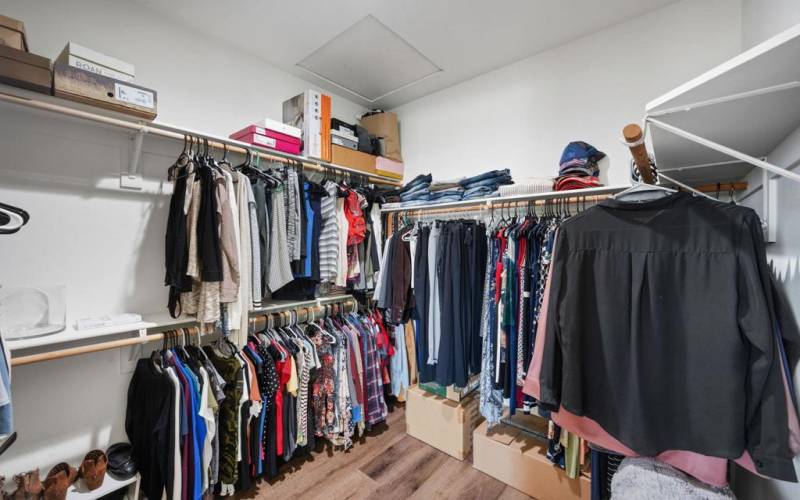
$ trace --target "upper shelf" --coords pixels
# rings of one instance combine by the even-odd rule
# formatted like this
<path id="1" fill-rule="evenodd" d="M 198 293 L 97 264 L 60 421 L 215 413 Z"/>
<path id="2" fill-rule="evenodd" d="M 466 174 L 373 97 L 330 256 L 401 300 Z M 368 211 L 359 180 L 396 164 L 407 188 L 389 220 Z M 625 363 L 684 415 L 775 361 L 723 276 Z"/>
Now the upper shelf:
<path id="1" fill-rule="evenodd" d="M 800 24 L 748 50 L 648 103 L 646 109 L 648 119 L 654 119 L 757 158 L 766 156 L 800 125 Z M 722 182 L 739 180 L 746 176 L 753 167 L 747 163 L 736 161 L 724 154 L 685 139 L 651 124 L 650 134 L 659 169 L 684 182 Z"/>
<path id="2" fill-rule="evenodd" d="M 45 95 L 6 85 L 0 83 L 0 102 L 41 110 L 103 125 L 137 131 L 177 140 L 183 140 L 186 135 L 197 136 L 208 139 L 213 147 L 222 148 L 223 143 L 228 145 L 230 151 L 243 152 L 247 149 L 266 159 L 291 160 L 301 162 L 307 167 L 318 169 L 329 168 L 351 174 L 365 176 L 377 183 L 396 186 L 403 184 L 396 179 L 378 174 L 364 172 L 348 167 L 316 159 L 282 152 L 246 143 L 240 141 L 185 127 L 157 121 L 149 122 L 126 115 L 51 96 Z"/>

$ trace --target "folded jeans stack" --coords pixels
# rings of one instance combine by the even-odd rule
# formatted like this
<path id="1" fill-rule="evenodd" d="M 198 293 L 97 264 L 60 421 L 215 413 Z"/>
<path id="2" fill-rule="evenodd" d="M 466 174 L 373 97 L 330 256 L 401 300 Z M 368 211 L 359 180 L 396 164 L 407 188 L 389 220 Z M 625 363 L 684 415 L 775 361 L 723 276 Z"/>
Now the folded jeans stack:
<path id="1" fill-rule="evenodd" d="M 560 159 L 559 174 L 554 183 L 553 187 L 555 191 L 582 189 L 601 186 L 599 179 L 599 170 L 598 161 L 605 157 L 605 154 L 584 141 L 576 141 L 568 144 L 564 150 Z"/>
<path id="2" fill-rule="evenodd" d="M 496 194 L 498 189 L 501 185 L 514 184 L 509 169 L 504 169 L 500 170 L 495 170 L 464 179 L 458 182 L 465 191 L 462 199 L 467 200 L 488 197 Z"/>

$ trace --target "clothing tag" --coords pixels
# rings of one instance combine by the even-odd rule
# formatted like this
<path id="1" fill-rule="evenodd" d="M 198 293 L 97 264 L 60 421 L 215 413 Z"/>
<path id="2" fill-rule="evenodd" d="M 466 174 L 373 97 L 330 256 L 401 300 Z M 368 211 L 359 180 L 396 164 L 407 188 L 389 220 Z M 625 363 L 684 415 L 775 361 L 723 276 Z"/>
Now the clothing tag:
<path id="1" fill-rule="evenodd" d="M 529 291 L 525 291 L 524 293 L 523 291 L 523 298 L 530 298 L 531 295 Z"/>
<path id="2" fill-rule="evenodd" d="M 154 95 L 152 92 L 132 87 L 119 83 L 115 83 L 115 98 L 120 101 L 146 108 L 153 109 L 155 108 L 154 99 Z"/>

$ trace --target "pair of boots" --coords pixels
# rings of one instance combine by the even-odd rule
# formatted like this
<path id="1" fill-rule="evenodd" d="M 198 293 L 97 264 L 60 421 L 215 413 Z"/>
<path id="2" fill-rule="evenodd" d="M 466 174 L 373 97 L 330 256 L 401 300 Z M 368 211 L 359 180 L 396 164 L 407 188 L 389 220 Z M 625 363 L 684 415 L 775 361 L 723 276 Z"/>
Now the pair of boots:
<path id="1" fill-rule="evenodd" d="M 52 468 L 43 483 L 40 479 L 40 474 L 38 469 L 22 474 L 13 477 L 18 487 L 13 494 L 4 496 L 6 500 L 37 500 L 41 498 L 45 500 L 65 500 L 69 488 L 79 477 L 83 478 L 89 490 L 94 490 L 102 486 L 106 472 L 107 460 L 105 453 L 100 450 L 93 450 L 87 454 L 81 464 L 79 471 L 65 462 L 60 463 Z M 0 478 L 0 489 L 1 491 L 4 478 Z"/>

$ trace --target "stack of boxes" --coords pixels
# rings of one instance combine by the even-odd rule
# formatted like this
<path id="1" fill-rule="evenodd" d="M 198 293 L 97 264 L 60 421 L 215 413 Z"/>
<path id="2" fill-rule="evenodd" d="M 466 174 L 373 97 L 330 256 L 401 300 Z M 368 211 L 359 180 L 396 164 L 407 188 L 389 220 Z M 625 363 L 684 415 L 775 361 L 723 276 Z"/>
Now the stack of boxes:
<path id="1" fill-rule="evenodd" d="M 157 96 L 156 91 L 134 84 L 135 67 L 131 64 L 74 43 L 69 42 L 55 61 L 53 67 L 53 92 L 55 96 L 64 98 L 131 115 L 153 121 L 157 114 Z"/>
<path id="2" fill-rule="evenodd" d="M 14 86 L 42 93 L 51 94 L 51 86 L 50 59 L 29 53 L 24 23 L 15 19 L 0 15 L 0 82 Z"/>

